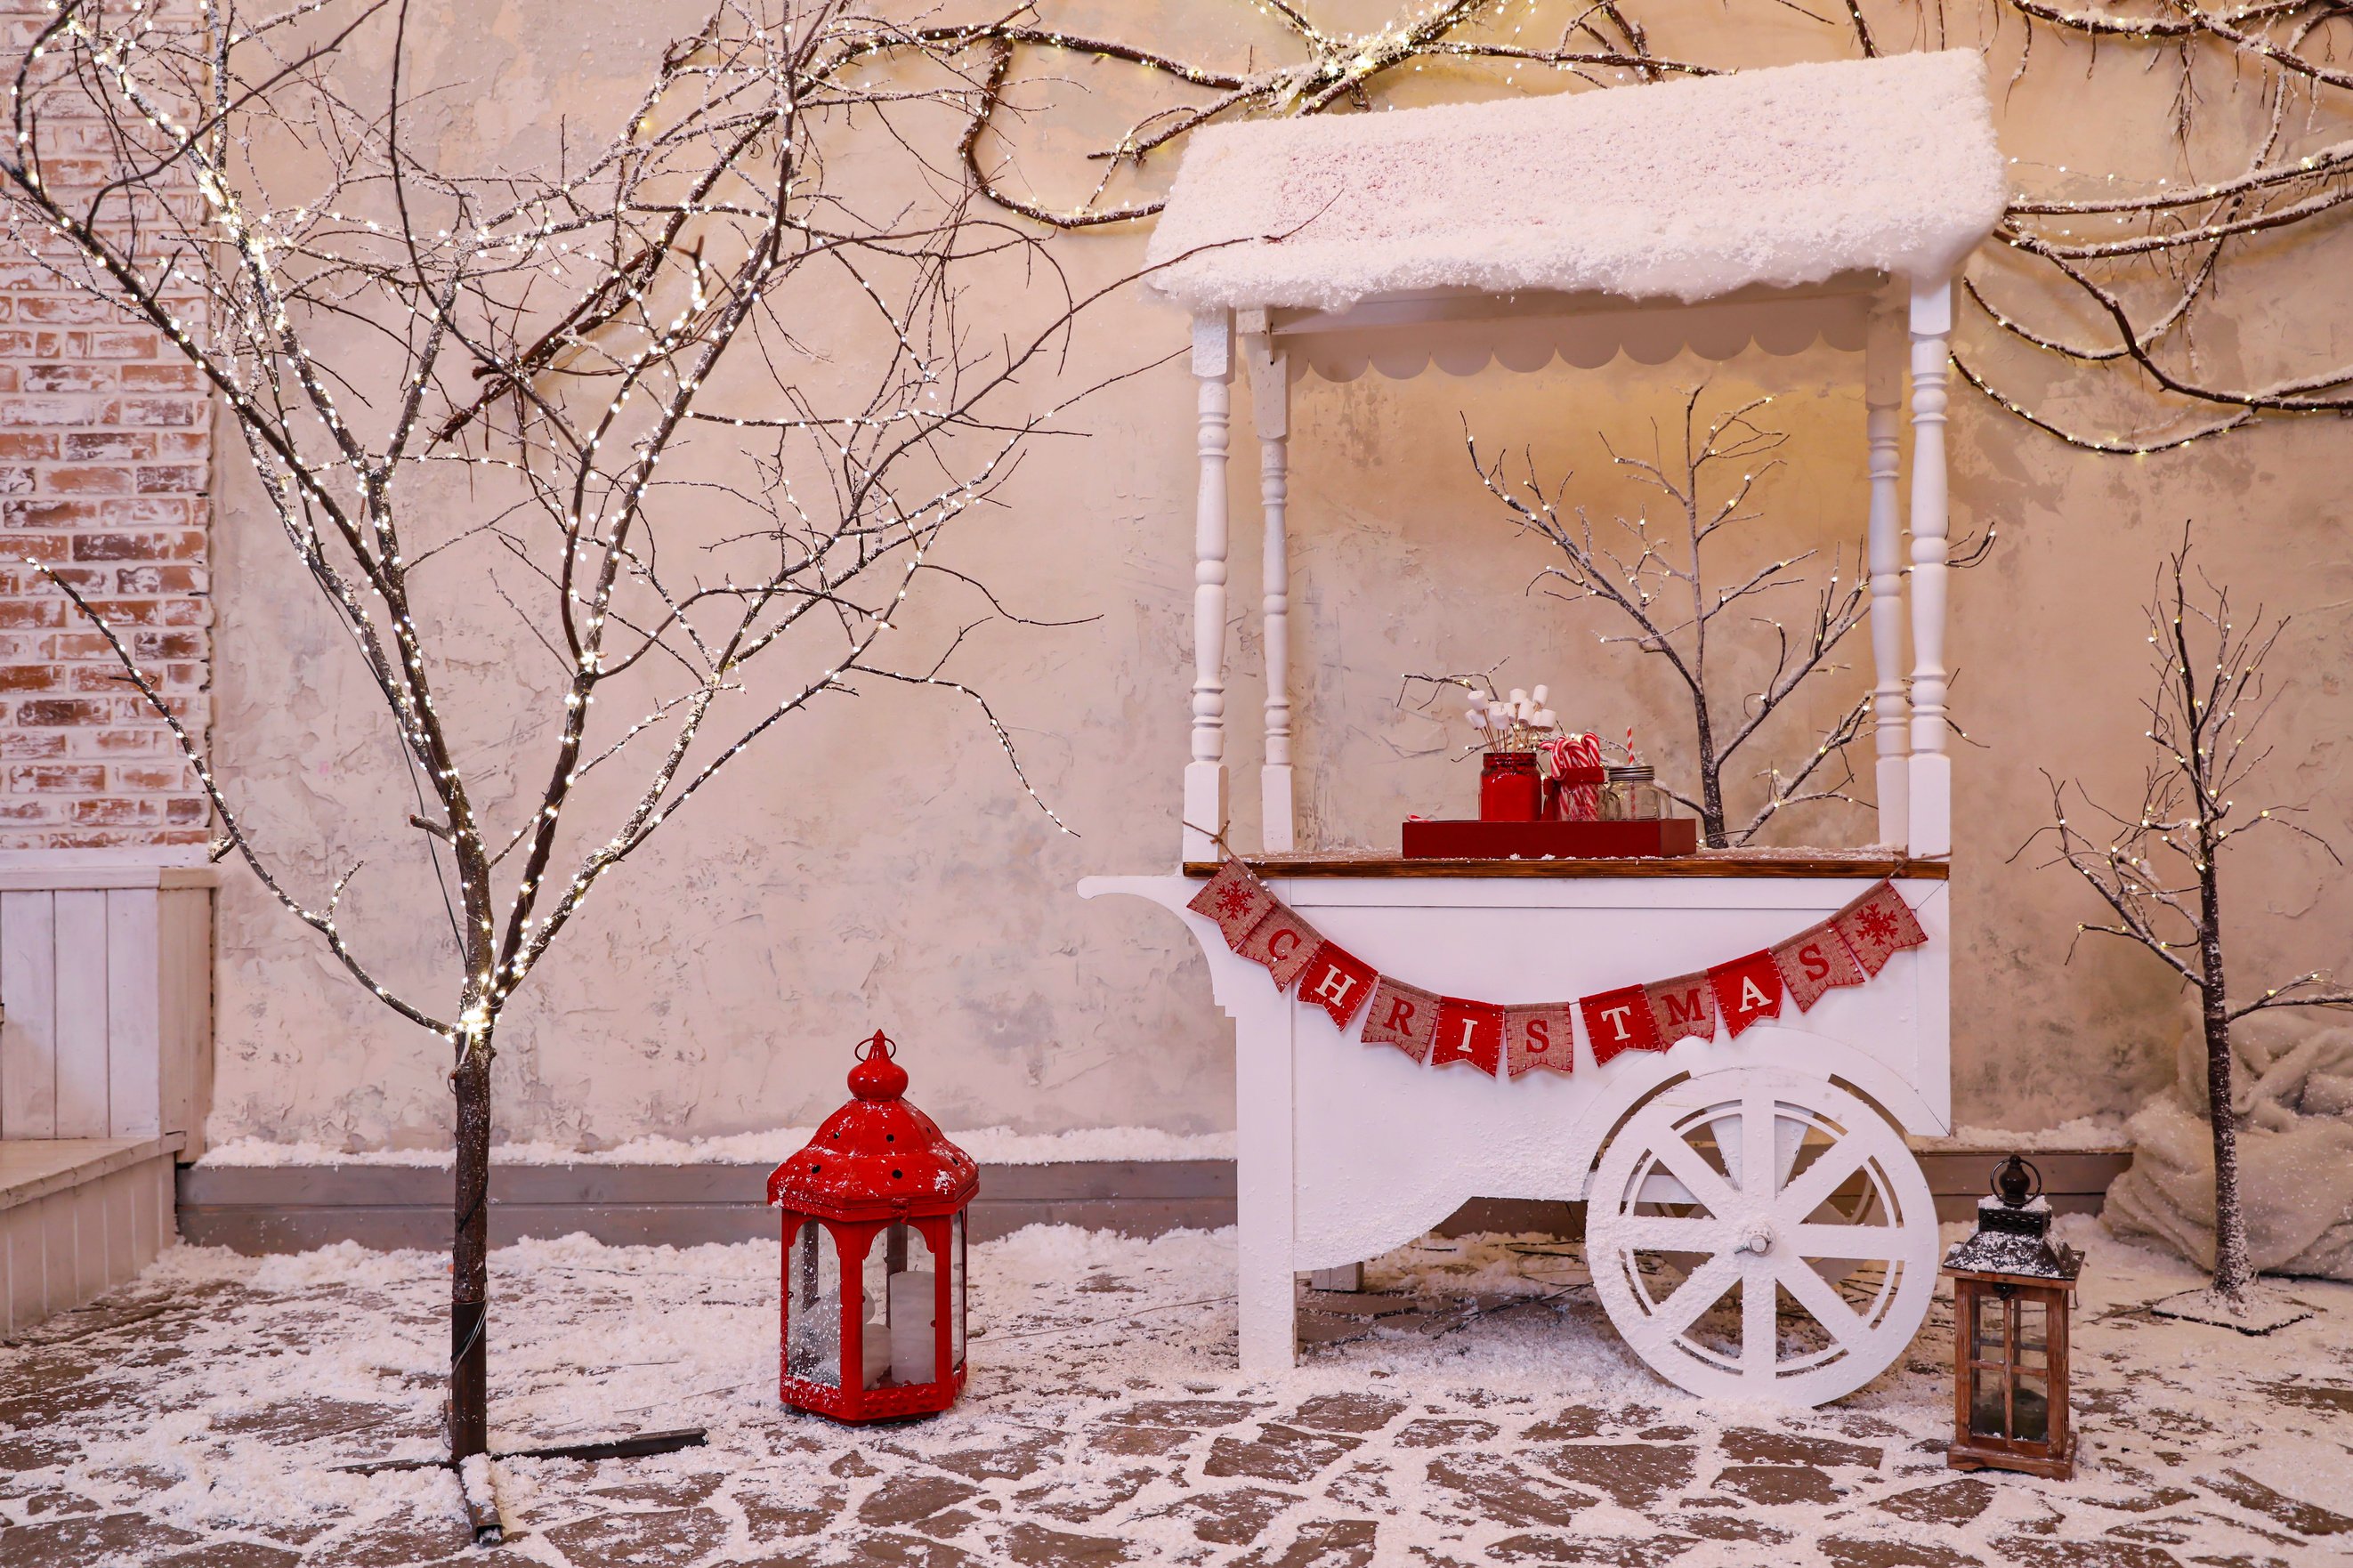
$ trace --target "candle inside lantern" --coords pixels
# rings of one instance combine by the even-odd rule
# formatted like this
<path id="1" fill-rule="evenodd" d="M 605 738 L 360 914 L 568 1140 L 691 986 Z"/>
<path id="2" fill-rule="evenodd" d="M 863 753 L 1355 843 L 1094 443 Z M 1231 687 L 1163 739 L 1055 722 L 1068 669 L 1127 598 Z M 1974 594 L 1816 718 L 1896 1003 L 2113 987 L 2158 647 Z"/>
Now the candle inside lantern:
<path id="1" fill-rule="evenodd" d="M 861 1354 L 862 1387 L 872 1388 L 881 1386 L 893 1369 L 893 1351 L 891 1329 L 877 1314 L 875 1302 L 871 1293 L 861 1290 Z"/>
<path id="2" fill-rule="evenodd" d="M 892 1381 L 902 1384 L 930 1383 L 936 1373 L 935 1309 L 935 1277 L 931 1271 L 908 1271 L 892 1275 L 889 1283 L 889 1364 Z"/>

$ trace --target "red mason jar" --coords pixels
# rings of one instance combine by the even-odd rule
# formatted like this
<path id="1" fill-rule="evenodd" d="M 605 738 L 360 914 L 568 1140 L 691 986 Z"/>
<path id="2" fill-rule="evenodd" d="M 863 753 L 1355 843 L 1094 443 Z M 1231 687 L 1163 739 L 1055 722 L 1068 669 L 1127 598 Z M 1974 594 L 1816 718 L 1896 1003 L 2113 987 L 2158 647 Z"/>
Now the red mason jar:
<path id="1" fill-rule="evenodd" d="M 1540 818 L 1542 790 L 1535 753 L 1526 752 L 1496 752 L 1484 754 L 1480 790 L 1480 819 L 1483 821 L 1535 821 Z"/>

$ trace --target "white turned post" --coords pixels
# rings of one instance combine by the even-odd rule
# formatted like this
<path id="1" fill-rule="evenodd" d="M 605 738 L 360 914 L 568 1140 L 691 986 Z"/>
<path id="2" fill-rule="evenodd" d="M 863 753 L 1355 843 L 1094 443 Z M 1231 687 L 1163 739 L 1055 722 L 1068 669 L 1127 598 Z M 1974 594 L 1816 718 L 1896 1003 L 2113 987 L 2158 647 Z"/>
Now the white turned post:
<path id="1" fill-rule="evenodd" d="M 1950 853 L 1950 760 L 1947 751 L 1947 674 L 1944 660 L 1947 587 L 1947 481 L 1946 435 L 1951 300 L 1949 279 L 1915 283 L 1910 308 L 1912 377 L 1913 467 L 1911 495 L 1913 674 L 1908 840 L 1912 855 L 1941 858 Z"/>
<path id="2" fill-rule="evenodd" d="M 1874 678 L 1873 699 L 1876 752 L 1877 844 L 1899 847 L 1908 844 L 1909 708 L 1903 663 L 1903 557 L 1898 486 L 1899 419 L 1904 381 L 1905 325 L 1894 307 L 1874 312 L 1868 318 L 1865 357 L 1870 626 Z"/>
<path id="3" fill-rule="evenodd" d="M 1265 659 L 1265 733 L 1261 772 L 1262 847 L 1269 853 L 1288 853 L 1295 847 L 1289 689 L 1287 507 L 1289 379 L 1287 357 L 1274 352 L 1263 311 L 1243 311 L 1244 356 L 1249 368 L 1254 422 L 1261 449 L 1261 491 L 1263 522 L 1263 641 Z"/>
<path id="4" fill-rule="evenodd" d="M 1225 638 L 1229 524 L 1226 479 L 1233 346 L 1230 314 L 1223 310 L 1197 316 L 1193 322 L 1192 367 L 1198 381 L 1198 464 L 1194 611 L 1196 673 L 1191 691 L 1191 743 L 1183 792 L 1182 858 L 1188 861 L 1211 860 L 1217 852 L 1211 835 L 1224 833 L 1228 819 L 1224 737 Z"/>

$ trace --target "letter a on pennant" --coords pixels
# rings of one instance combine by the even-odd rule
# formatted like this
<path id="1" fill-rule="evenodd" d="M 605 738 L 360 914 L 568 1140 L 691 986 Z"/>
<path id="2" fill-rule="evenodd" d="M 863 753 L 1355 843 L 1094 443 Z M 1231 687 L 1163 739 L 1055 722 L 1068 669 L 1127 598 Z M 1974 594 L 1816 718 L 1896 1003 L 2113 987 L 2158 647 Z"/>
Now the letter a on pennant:
<path id="1" fill-rule="evenodd" d="M 1831 988 L 1862 985 L 1868 977 L 1827 921 L 1773 949 L 1774 960 L 1788 993 L 1802 1012 L 1810 1009 Z"/>
<path id="2" fill-rule="evenodd" d="M 1645 988 L 1638 985 L 1580 999 L 1579 1005 L 1597 1066 L 1604 1064 L 1626 1049 L 1663 1050 Z"/>
<path id="3" fill-rule="evenodd" d="M 1712 1038 L 1716 1031 L 1716 1006 L 1714 990 L 1707 975 L 1703 972 L 1655 984 L 1646 989 L 1662 1046 L 1670 1046 L 1685 1037 Z"/>
<path id="4" fill-rule="evenodd" d="M 1770 951 L 1760 951 L 1725 964 L 1714 966 L 1707 973 L 1722 1016 L 1734 1037 L 1761 1018 L 1778 1017 L 1784 992 L 1781 976 Z"/>
<path id="5" fill-rule="evenodd" d="M 1534 1068 L 1546 1068 L 1566 1075 L 1574 1071 L 1574 1005 L 1568 1003 L 1505 1007 L 1504 1011 L 1504 1058 L 1510 1077 L 1515 1078 Z"/>
<path id="6" fill-rule="evenodd" d="M 1500 1076 L 1504 1016 L 1503 1007 L 1458 998 L 1440 998 L 1430 1062 L 1435 1067 L 1465 1060 L 1492 1076 Z"/>
<path id="7" fill-rule="evenodd" d="M 1250 931 L 1276 904 L 1273 895 L 1239 861 L 1227 858 L 1210 881 L 1188 902 L 1187 909 L 1216 922 L 1229 949 L 1238 951 Z"/>
<path id="8" fill-rule="evenodd" d="M 1289 908 L 1275 900 L 1268 912 L 1234 951 L 1239 954 L 1267 968 L 1279 992 L 1287 990 L 1314 956 L 1321 937 Z"/>
<path id="9" fill-rule="evenodd" d="M 1440 1000 L 1433 994 L 1379 976 L 1361 1037 L 1366 1044 L 1391 1044 L 1420 1062 L 1427 1062 L 1431 1051 Z"/>
<path id="10" fill-rule="evenodd" d="M 1883 879 L 1833 917 L 1830 923 L 1846 943 L 1867 973 L 1874 977 L 1895 952 L 1926 943 L 1927 937 L 1907 902 L 1891 882 Z"/>
<path id="11" fill-rule="evenodd" d="M 1373 968 L 1327 939 L 1318 946 L 1299 976 L 1297 999 L 1324 1008 L 1338 1027 L 1345 1030 L 1371 996 L 1377 976 Z"/>

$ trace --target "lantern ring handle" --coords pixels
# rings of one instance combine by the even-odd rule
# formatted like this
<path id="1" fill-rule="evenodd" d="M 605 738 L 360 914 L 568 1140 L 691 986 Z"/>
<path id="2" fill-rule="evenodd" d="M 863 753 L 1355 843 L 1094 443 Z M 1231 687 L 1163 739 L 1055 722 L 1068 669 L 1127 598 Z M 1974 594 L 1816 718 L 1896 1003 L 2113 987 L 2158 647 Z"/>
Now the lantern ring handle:
<path id="1" fill-rule="evenodd" d="M 2044 1189 L 2042 1177 L 2037 1166 L 2019 1153 L 2012 1152 L 1995 1167 L 1990 1183 L 1993 1191 L 2007 1203 L 2025 1204 L 2042 1194 Z M 2014 1167 L 2033 1181 L 2031 1190 L 2013 1201 L 2004 1188 L 2010 1184 L 2003 1179 Z"/>
<path id="2" fill-rule="evenodd" d="M 860 1040 L 853 1048 L 854 1058 L 861 1062 L 870 1058 L 877 1047 L 881 1047 L 887 1058 L 895 1058 L 896 1049 L 895 1042 L 890 1040 L 883 1031 L 879 1029 L 871 1037 Z"/>

